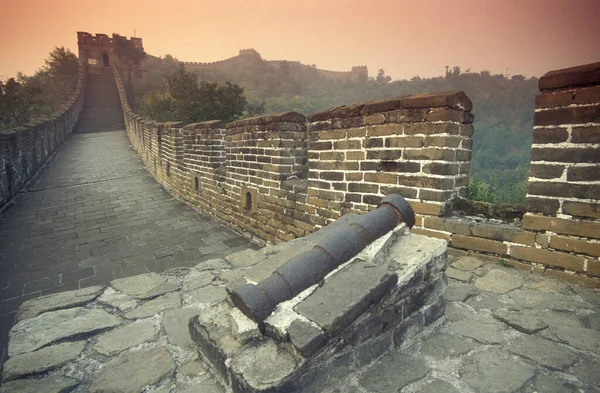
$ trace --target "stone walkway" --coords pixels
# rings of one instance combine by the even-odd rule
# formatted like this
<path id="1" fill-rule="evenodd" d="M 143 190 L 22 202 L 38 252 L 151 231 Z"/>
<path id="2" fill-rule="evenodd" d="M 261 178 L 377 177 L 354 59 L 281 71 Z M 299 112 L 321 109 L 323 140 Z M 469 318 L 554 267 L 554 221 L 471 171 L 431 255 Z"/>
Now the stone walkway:
<path id="1" fill-rule="evenodd" d="M 148 272 L 161 272 L 171 267 L 193 266 L 204 260 L 219 257 L 254 246 L 247 240 L 170 196 L 147 172 L 137 154 L 130 146 L 124 131 L 73 135 L 27 193 L 21 195 L 0 217 L 0 365 L 6 357 L 7 334 L 13 323 L 15 312 L 23 301 L 52 293 L 105 284 L 115 279 Z"/>
<path id="2" fill-rule="evenodd" d="M 502 266 L 486 264 L 476 258 L 464 257 L 454 261 L 448 269 L 449 282 L 446 292 L 446 320 L 351 374 L 345 372 L 353 366 L 342 362 L 336 372 L 327 375 L 327 386 L 321 393 L 440 393 L 507 393 L 600 392 L 600 292 Z M 72 391 L 76 393 L 109 391 L 161 393 L 225 393 L 193 346 L 188 333 L 188 319 L 227 297 L 223 285 L 239 276 L 236 271 L 247 267 L 249 261 L 258 260 L 253 253 L 271 255 L 282 250 L 281 246 L 273 246 L 257 251 L 248 251 L 200 263 L 196 267 L 171 269 L 160 275 L 151 273 L 113 281 L 109 287 L 98 286 L 30 301 L 20 309 L 17 324 L 11 333 L 11 359 L 5 364 L 3 393 L 22 392 L 50 393 Z M 35 375 L 47 376 L 43 379 L 30 378 Z"/>

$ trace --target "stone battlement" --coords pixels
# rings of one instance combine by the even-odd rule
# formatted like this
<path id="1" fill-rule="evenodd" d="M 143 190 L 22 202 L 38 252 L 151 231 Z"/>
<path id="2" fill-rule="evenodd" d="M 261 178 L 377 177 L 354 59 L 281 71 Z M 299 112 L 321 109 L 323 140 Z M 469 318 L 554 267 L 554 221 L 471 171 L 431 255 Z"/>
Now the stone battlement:
<path id="1" fill-rule="evenodd" d="M 599 147 L 596 140 L 600 109 L 599 78 L 594 75 L 600 64 L 551 74 L 540 79 L 541 93 L 537 100 L 527 210 L 522 213 L 507 214 L 505 223 L 473 216 L 452 214 L 460 204 L 464 207 L 470 166 L 473 129 L 472 103 L 463 92 L 426 93 L 329 109 L 307 116 L 292 112 L 247 119 L 227 124 L 212 122 L 190 126 L 149 121 L 134 114 L 126 101 L 119 72 L 114 73 L 120 89 L 129 138 L 153 176 L 175 196 L 241 231 L 259 243 L 276 243 L 304 236 L 348 213 L 361 213 L 373 209 L 386 194 L 397 193 L 407 198 L 417 214 L 414 232 L 445 239 L 457 254 L 482 253 L 497 261 L 592 286 L 599 286 L 600 258 L 597 170 Z M 551 91 L 545 90 L 547 81 L 560 79 L 564 82 L 553 82 Z M 522 223 L 509 223 L 522 217 Z"/>

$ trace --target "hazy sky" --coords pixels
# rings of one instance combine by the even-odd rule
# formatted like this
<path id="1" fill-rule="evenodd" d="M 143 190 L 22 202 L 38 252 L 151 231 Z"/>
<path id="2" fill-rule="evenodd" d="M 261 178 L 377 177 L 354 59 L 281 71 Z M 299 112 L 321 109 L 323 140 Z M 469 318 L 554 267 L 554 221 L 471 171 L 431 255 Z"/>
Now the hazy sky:
<path id="1" fill-rule="evenodd" d="M 65 46 L 77 53 L 76 32 L 118 34 L 142 37 L 146 52 L 158 56 L 169 54 L 186 61 L 215 61 L 235 56 L 241 48 L 254 48 L 267 60 L 294 60 L 331 70 L 349 70 L 354 65 L 367 65 L 371 76 L 381 67 L 395 79 L 443 75 L 445 65 L 502 73 L 540 76 L 549 70 L 600 61 L 600 0 L 0 0 L 0 78 L 14 76 L 18 70 L 30 75 L 40 66 L 54 46 Z"/>

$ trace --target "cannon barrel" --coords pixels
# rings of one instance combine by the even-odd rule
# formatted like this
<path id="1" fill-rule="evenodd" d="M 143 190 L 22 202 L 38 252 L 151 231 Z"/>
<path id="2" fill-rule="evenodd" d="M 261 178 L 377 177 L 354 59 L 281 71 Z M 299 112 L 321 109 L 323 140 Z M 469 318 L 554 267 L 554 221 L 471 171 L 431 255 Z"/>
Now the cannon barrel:
<path id="1" fill-rule="evenodd" d="M 310 250 L 296 256 L 292 258 L 275 270 L 273 274 L 256 285 L 252 284 L 246 284 L 233 290 L 230 294 L 232 303 L 247 316 L 262 326 L 263 321 L 270 315 L 278 304 L 292 298 L 311 286 L 319 282 L 332 271 L 355 256 L 372 242 L 390 231 L 403 222 L 411 229 L 415 223 L 415 216 L 413 210 L 409 204 L 401 195 L 391 194 L 383 198 L 376 209 L 364 215 L 360 216 L 346 227 L 341 228 L 322 240 Z"/>

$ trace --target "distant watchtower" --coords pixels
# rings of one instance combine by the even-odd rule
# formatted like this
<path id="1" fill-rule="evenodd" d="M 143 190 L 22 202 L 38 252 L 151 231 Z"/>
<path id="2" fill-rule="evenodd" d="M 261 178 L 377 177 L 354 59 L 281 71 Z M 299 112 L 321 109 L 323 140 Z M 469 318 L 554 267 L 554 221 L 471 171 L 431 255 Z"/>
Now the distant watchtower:
<path id="1" fill-rule="evenodd" d="M 110 61 L 112 56 L 116 56 L 115 51 L 115 45 L 112 37 L 107 36 L 109 35 L 99 33 L 95 35 L 85 32 L 77 32 L 78 38 L 78 42 L 79 58 L 84 60 L 88 64 L 88 73 L 103 73 L 104 67 L 110 66 Z M 142 39 L 133 37 L 129 40 L 138 48 L 143 50 Z"/>

